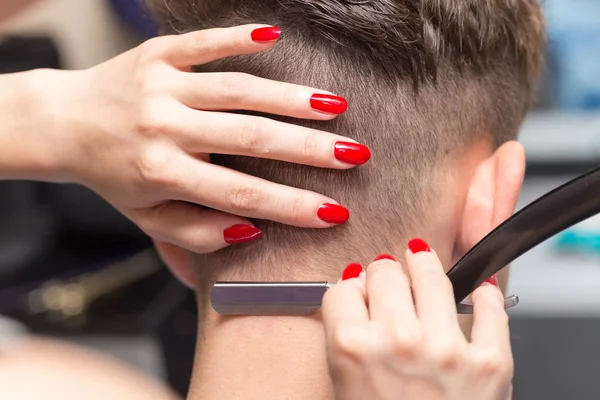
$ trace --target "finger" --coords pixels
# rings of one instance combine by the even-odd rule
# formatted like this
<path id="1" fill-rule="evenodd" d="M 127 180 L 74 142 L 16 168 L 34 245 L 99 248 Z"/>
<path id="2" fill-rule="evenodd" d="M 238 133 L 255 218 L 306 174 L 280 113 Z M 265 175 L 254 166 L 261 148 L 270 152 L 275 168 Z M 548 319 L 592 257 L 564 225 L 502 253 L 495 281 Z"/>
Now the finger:
<path id="1" fill-rule="evenodd" d="M 252 218 L 266 219 L 290 225 L 311 228 L 325 228 L 346 222 L 349 217 L 349 211 L 331 199 L 316 193 L 275 183 L 220 166 L 204 163 L 186 155 L 171 159 L 158 177 L 150 178 L 157 182 L 176 182 L 167 189 L 166 198 L 198 204 L 231 214 Z"/>
<path id="2" fill-rule="evenodd" d="M 292 124 L 288 124 L 262 117 L 211 112 L 200 112 L 189 109 L 189 112 L 183 110 L 180 118 L 172 119 L 179 122 L 175 129 L 181 138 L 178 143 L 186 152 L 195 153 L 225 154 L 250 156 L 278 160 L 324 168 L 347 169 L 366 163 L 370 158 L 370 150 L 365 146 L 345 137 Z"/>
<path id="3" fill-rule="evenodd" d="M 270 48 L 276 43 L 278 36 L 278 28 L 265 25 L 251 24 L 227 28 L 208 29 L 179 35 L 165 36 L 153 39 L 151 43 L 164 61 L 179 68 L 187 68 L 194 65 L 204 64 L 218 59 L 236 55 L 256 53 Z"/>
<path id="4" fill-rule="evenodd" d="M 265 79 L 242 73 L 204 73 L 200 74 L 180 74 L 181 78 L 173 95 L 181 102 L 191 108 L 201 110 L 249 110 L 278 115 L 289 116 L 297 118 L 327 120 L 332 119 L 346 111 L 347 107 L 346 100 L 331 93 L 304 86 Z M 189 88 L 199 88 L 193 91 Z"/>
<path id="5" fill-rule="evenodd" d="M 262 236 L 262 232 L 249 221 L 243 218 L 217 211 L 207 209 L 188 203 L 172 201 L 146 210 L 132 218 L 148 235 L 155 239 L 176 245 L 197 253 L 210 253 L 233 244 L 239 244 L 255 240 Z"/>
<path id="6" fill-rule="evenodd" d="M 460 330 L 455 302 L 451 283 L 445 274 L 442 264 L 435 252 L 421 239 L 413 239 L 409 244 L 409 249 L 406 254 L 407 266 L 411 282 L 417 314 L 426 334 L 432 338 L 438 339 L 440 332 L 444 332 L 444 337 L 464 338 Z"/>
<path id="7" fill-rule="evenodd" d="M 345 280 L 339 282 L 331 287 L 324 296 L 322 306 L 322 310 L 324 326 L 327 335 L 329 336 L 334 328 L 345 322 L 365 322 L 369 320 L 369 315 L 366 302 L 366 291 L 364 273 L 358 278 Z"/>
<path id="8" fill-rule="evenodd" d="M 417 323 L 416 314 L 408 278 L 403 271 L 402 267 L 398 262 L 387 259 L 383 259 L 370 264 L 367 269 L 366 283 L 369 306 L 369 313 L 371 320 L 398 320 L 407 325 Z"/>
<path id="9" fill-rule="evenodd" d="M 504 307 L 504 298 L 501 291 L 494 285 L 489 283 L 485 283 L 475 290 L 472 295 L 472 299 L 474 310 L 474 320 L 471 337 L 472 344 L 477 347 L 482 348 L 498 348 L 504 351 L 510 352 L 511 347 L 508 317 Z"/>
<path id="10" fill-rule="evenodd" d="M 196 285 L 192 264 L 189 261 L 189 252 L 184 250 L 183 252 L 180 247 L 170 243 L 161 241 L 154 239 L 153 242 L 154 246 L 162 260 L 164 264 L 179 281 L 190 289 L 195 289 Z"/>

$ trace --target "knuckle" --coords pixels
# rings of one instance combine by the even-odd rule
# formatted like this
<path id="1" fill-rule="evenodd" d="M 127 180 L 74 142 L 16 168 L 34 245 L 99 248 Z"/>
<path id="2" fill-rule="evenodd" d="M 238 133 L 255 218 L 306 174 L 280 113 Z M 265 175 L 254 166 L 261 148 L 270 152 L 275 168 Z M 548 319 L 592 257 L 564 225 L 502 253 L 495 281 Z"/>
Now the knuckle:
<path id="1" fill-rule="evenodd" d="M 299 98 L 301 94 L 297 89 L 293 88 L 286 88 L 282 93 L 280 100 L 280 104 L 283 109 L 291 113 L 298 109 L 298 105 L 301 101 Z"/>
<path id="2" fill-rule="evenodd" d="M 141 66 L 135 71 L 136 87 L 138 95 L 142 100 L 162 93 L 166 93 L 173 79 L 165 79 L 165 68 L 158 66 Z"/>
<path id="3" fill-rule="evenodd" d="M 161 58 L 163 45 L 164 41 L 169 40 L 165 37 L 159 37 L 147 40 L 137 47 L 137 55 L 138 65 L 145 65 L 153 62 Z"/>
<path id="4" fill-rule="evenodd" d="M 301 196 L 294 197 L 289 204 L 289 209 L 287 215 L 291 216 L 292 221 L 299 223 L 304 220 L 305 212 L 305 206 L 304 208 L 305 202 Z"/>
<path id="5" fill-rule="evenodd" d="M 260 192 L 255 187 L 245 184 L 238 184 L 231 189 L 227 197 L 230 208 L 235 211 L 248 216 L 257 214 L 261 209 L 262 201 Z"/>
<path id="6" fill-rule="evenodd" d="M 357 328 L 356 324 L 348 322 L 340 322 L 333 330 L 330 339 L 330 346 L 332 355 L 339 359 L 352 360 L 356 362 L 360 362 L 365 360 L 367 356 L 366 351 L 367 346 L 365 346 L 362 330 Z"/>
<path id="7" fill-rule="evenodd" d="M 142 223 L 138 225 L 143 232 L 148 236 L 152 238 L 156 238 L 158 236 L 159 230 L 154 223 L 149 220 L 145 220 L 149 222 L 142 222 Z"/>
<path id="8" fill-rule="evenodd" d="M 476 297 L 474 293 L 473 299 L 473 303 L 475 308 L 475 313 L 482 314 L 493 315 L 496 323 L 505 326 L 509 324 L 509 317 L 504 307 L 504 297 L 500 294 L 494 294 L 494 296 L 483 296 L 482 294 L 478 294 Z"/>
<path id="9" fill-rule="evenodd" d="M 173 186 L 173 182 L 169 173 L 170 165 L 172 161 L 167 151 L 159 146 L 152 146 L 144 151 L 139 158 L 137 166 L 140 176 L 143 182 L 159 186 L 162 188 L 167 188 Z"/>
<path id="10" fill-rule="evenodd" d="M 165 111 L 164 104 L 156 99 L 151 99 L 147 98 L 140 103 L 136 124 L 136 130 L 144 136 L 153 138 L 156 137 L 171 133 L 171 128 L 172 122 L 165 116 L 171 114 Z"/>
<path id="11" fill-rule="evenodd" d="M 449 372 L 457 370 L 464 363 L 464 359 L 463 355 L 459 349 L 454 346 L 447 346 L 440 348 L 433 351 L 431 356 L 433 363 L 438 370 L 444 372 Z"/>
<path id="12" fill-rule="evenodd" d="M 411 279 L 413 288 L 416 291 L 430 290 L 432 288 L 436 288 L 436 291 L 451 292 L 453 291 L 452 285 L 449 279 L 440 271 L 430 270 L 425 271 L 421 271 L 420 273 L 411 275 Z"/>
<path id="13" fill-rule="evenodd" d="M 244 103 L 247 98 L 250 76 L 244 73 L 232 72 L 234 73 L 228 73 L 222 77 L 221 87 L 223 88 L 223 100 L 229 103 L 239 104 Z"/>
<path id="14" fill-rule="evenodd" d="M 486 352 L 481 352 L 477 355 L 475 357 L 473 361 L 475 373 L 481 378 L 502 377 L 512 374 L 511 373 L 513 366 L 512 358 L 508 355 L 504 355 L 498 351 L 490 351 Z"/>
<path id="15" fill-rule="evenodd" d="M 395 326 L 393 330 L 392 343 L 392 353 L 395 358 L 396 359 L 408 364 L 412 364 L 417 363 L 422 356 L 422 341 L 419 335 L 409 331 L 400 326 Z"/>
<path id="16" fill-rule="evenodd" d="M 252 153 L 260 153 L 265 151 L 265 141 L 266 131 L 265 133 L 266 118 L 253 118 L 240 130 L 239 137 L 239 144 L 242 150 Z"/>
<path id="17" fill-rule="evenodd" d="M 136 225 L 147 235 L 154 238 L 159 237 L 159 231 L 157 226 L 153 219 L 146 216 L 138 217 L 135 221 Z"/>
<path id="18" fill-rule="evenodd" d="M 510 318 L 503 306 L 502 307 L 498 307 L 499 310 L 497 318 L 498 322 L 502 327 L 508 327 L 510 323 Z"/>
<path id="19" fill-rule="evenodd" d="M 377 286 L 379 282 L 384 282 L 388 280 L 390 272 L 391 272 L 390 263 L 382 262 L 377 262 L 369 265 L 367 269 L 367 276 L 368 280 L 374 282 L 374 286 Z"/>
<path id="20" fill-rule="evenodd" d="M 231 51 L 232 54 L 243 54 L 247 52 L 248 44 L 248 36 L 249 36 L 245 30 L 235 30 L 233 34 L 229 35 L 229 40 L 227 40 L 227 45 Z"/>
<path id="21" fill-rule="evenodd" d="M 187 54 L 198 54 L 209 53 L 215 49 L 211 45 L 210 34 L 205 31 L 201 30 L 178 36 L 181 41 L 179 43 L 179 47 L 182 53 Z"/>
<path id="22" fill-rule="evenodd" d="M 305 137 L 303 146 L 303 150 L 306 157 L 311 160 L 315 160 L 318 156 L 319 152 L 319 136 L 316 132 L 312 131 L 307 131 L 306 137 Z"/>

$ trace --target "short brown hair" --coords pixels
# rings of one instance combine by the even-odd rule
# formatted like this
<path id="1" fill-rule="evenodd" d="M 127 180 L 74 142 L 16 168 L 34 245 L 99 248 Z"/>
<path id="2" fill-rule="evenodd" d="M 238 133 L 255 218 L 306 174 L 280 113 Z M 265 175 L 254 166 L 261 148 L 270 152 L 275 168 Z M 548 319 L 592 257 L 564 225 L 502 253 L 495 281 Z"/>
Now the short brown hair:
<path id="1" fill-rule="evenodd" d="M 368 164 L 348 171 L 324 170 L 274 161 L 230 156 L 213 156 L 213 162 L 276 182 L 319 192 L 332 197 L 351 210 L 353 216 L 346 225 L 324 230 L 299 229 L 266 221 L 254 221 L 266 233 L 258 242 L 242 246 L 232 246 L 214 254 L 197 257 L 207 272 L 218 270 L 220 279 L 292 279 L 338 273 L 344 261 L 366 260 L 384 250 L 398 247 L 398 243 L 416 223 L 426 221 L 425 208 L 436 196 L 435 183 L 463 148 L 486 137 L 493 147 L 514 138 L 531 101 L 532 91 L 541 69 L 544 50 L 544 25 L 539 1 L 533 0 L 148 0 L 167 34 L 250 23 L 272 24 L 282 28 L 282 37 L 272 50 L 258 54 L 229 58 L 198 67 L 198 71 L 235 71 L 328 90 L 347 99 L 350 106 L 345 114 L 331 121 L 310 121 L 271 117 L 350 137 L 370 147 L 374 156 Z M 296 260 L 307 260 L 306 269 L 297 274 L 285 266 Z"/>

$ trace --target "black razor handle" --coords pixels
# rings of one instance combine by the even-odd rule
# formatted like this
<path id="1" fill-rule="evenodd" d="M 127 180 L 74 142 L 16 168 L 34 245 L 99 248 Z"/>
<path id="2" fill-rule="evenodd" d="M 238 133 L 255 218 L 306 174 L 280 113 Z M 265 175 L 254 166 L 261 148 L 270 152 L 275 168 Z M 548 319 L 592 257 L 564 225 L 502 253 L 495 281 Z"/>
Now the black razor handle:
<path id="1" fill-rule="evenodd" d="M 517 258 L 554 235 L 588 218 L 600 213 L 600 168 L 597 168 L 559 187 L 533 202 L 508 219 L 480 241 L 451 268 L 447 274 L 453 285 L 455 298 L 457 305 L 487 279 L 508 265 Z"/>

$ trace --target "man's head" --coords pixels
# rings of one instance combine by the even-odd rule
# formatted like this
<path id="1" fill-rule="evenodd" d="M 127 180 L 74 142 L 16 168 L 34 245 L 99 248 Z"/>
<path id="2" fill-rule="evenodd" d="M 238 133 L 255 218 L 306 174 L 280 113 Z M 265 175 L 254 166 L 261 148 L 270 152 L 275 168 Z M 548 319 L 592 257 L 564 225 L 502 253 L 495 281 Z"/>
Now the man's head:
<path id="1" fill-rule="evenodd" d="M 524 162 L 521 148 L 516 143 L 498 147 L 516 137 L 518 128 L 530 104 L 531 94 L 542 64 L 544 45 L 544 25 L 537 0 L 318 0 L 148 0 L 167 34 L 261 22 L 281 27 L 283 35 L 273 49 L 263 53 L 229 58 L 196 68 L 200 71 L 234 71 L 319 88 L 347 98 L 349 105 L 348 112 L 332 121 L 309 121 L 272 117 L 350 137 L 370 147 L 373 156 L 369 164 L 347 171 L 333 171 L 266 160 L 214 155 L 212 161 L 268 180 L 329 195 L 352 212 L 348 224 L 321 231 L 295 228 L 267 221 L 254 221 L 265 234 L 259 241 L 242 246 L 232 246 L 213 254 L 193 256 L 202 287 L 217 280 L 307 280 L 334 279 L 348 261 L 368 262 L 380 252 L 404 253 L 406 239 L 420 234 L 430 241 L 446 261 L 467 250 L 464 245 L 474 236 L 481 236 L 492 222 L 506 218 L 514 208 L 523 175 Z M 178 254 L 162 254 L 168 262 Z"/>

